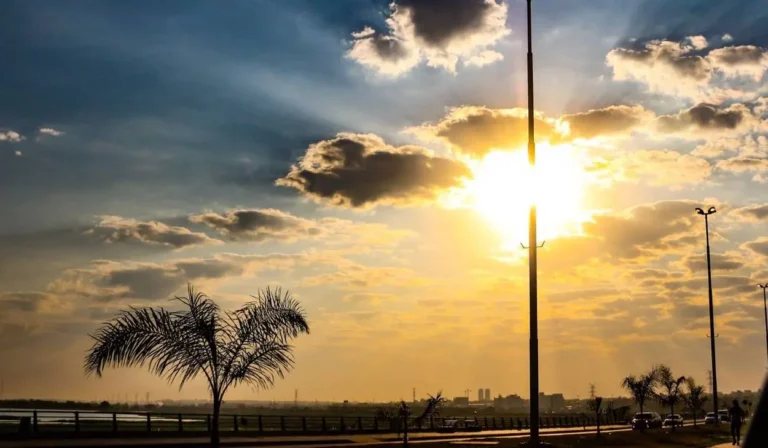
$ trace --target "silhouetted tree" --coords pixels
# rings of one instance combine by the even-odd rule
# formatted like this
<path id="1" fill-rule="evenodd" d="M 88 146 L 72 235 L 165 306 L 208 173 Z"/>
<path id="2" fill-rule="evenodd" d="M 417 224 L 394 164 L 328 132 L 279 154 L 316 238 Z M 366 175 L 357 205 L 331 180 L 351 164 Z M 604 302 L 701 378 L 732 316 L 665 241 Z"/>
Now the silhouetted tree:
<path id="1" fill-rule="evenodd" d="M 685 381 L 687 392 L 683 397 L 687 407 L 691 410 L 695 427 L 697 424 L 697 412 L 703 409 L 704 404 L 707 399 L 703 386 L 697 385 L 693 377 L 688 377 Z"/>
<path id="2" fill-rule="evenodd" d="M 221 312 L 217 304 L 202 293 L 196 293 L 189 284 L 187 296 L 174 298 L 186 308 L 181 311 L 170 311 L 163 308 L 130 308 L 102 326 L 92 337 L 95 341 L 85 358 L 85 372 L 101 377 L 106 367 L 130 367 L 147 365 L 150 371 L 172 383 L 178 381 L 180 390 L 186 382 L 200 375 L 205 376 L 213 403 L 213 418 L 211 430 L 211 446 L 219 446 L 219 417 L 222 400 L 230 387 L 245 383 L 261 389 L 272 386 L 276 377 L 282 377 L 293 365 L 291 340 L 303 333 L 309 333 L 309 327 L 302 308 L 289 292 L 266 288 L 239 310 Z"/>
<path id="3" fill-rule="evenodd" d="M 681 387 L 687 379 L 683 376 L 675 378 L 670 367 L 662 364 L 656 368 L 657 372 L 657 381 L 662 390 L 654 395 L 660 405 L 670 407 L 670 415 L 674 414 L 675 405 L 682 401 L 682 396 L 683 392 Z M 676 429 L 676 425 L 673 424 L 672 429 L 674 432 Z"/>
<path id="4" fill-rule="evenodd" d="M 603 401 L 602 397 L 597 396 L 597 397 L 588 400 L 587 404 L 589 409 L 595 413 L 596 417 L 596 435 L 600 437 L 600 424 L 601 406 Z"/>
<path id="5" fill-rule="evenodd" d="M 644 410 L 644 406 L 645 402 L 654 396 L 654 386 L 656 385 L 658 378 L 658 372 L 656 367 L 653 367 L 649 373 L 638 376 L 630 375 L 624 378 L 621 384 L 630 394 L 639 407 L 641 414 Z"/>

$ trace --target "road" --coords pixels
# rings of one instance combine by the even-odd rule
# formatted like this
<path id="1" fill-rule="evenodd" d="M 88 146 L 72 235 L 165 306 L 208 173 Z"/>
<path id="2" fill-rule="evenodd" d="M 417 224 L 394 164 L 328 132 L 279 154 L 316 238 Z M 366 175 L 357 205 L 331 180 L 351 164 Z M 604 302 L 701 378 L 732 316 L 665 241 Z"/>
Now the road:
<path id="1" fill-rule="evenodd" d="M 97 447 L 114 448 L 188 448 L 207 447 L 209 438 L 204 437 L 186 437 L 182 438 L 99 438 L 87 439 L 83 438 L 20 440 L 0 440 L 0 448 L 93 448 Z M 295 436 L 289 437 L 273 436 L 251 437 L 223 437 L 221 445 L 225 447 L 301 447 L 326 448 L 352 445 L 357 446 L 385 445 L 402 444 L 402 440 L 395 434 L 352 435 L 320 436 Z M 422 432 L 409 434 L 409 443 L 414 444 L 464 442 L 484 440 L 494 441 L 528 437 L 528 431 L 502 430 L 489 430 L 489 431 L 446 434 L 434 432 Z M 540 429 L 543 435 L 592 433 L 596 430 L 593 426 L 586 429 L 580 428 Z M 601 427 L 604 432 L 629 430 L 626 426 L 614 427 Z"/>

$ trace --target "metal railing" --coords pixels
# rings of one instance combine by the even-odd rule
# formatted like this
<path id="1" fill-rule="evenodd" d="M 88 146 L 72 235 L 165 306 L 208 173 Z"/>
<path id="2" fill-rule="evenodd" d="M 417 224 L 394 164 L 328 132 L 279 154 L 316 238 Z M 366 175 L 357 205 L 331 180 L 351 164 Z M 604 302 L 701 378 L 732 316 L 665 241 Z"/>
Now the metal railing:
<path id="1" fill-rule="evenodd" d="M 64 410 L 15 410 L 0 410 L 0 436 L 14 434 L 36 435 L 83 434 L 150 434 L 206 433 L 210 431 L 213 418 L 211 414 L 139 412 L 70 411 Z M 251 433 L 283 435 L 398 432 L 403 422 L 388 421 L 369 416 L 320 416 L 221 414 L 219 425 L 221 433 Z M 451 417 L 443 416 L 422 421 L 419 426 L 414 418 L 409 419 L 408 431 L 434 431 L 451 419 L 459 422 L 457 430 L 461 432 L 465 421 L 471 421 L 482 430 L 523 430 L 531 428 L 528 417 L 503 416 Z M 571 428 L 592 426 L 596 424 L 595 416 L 565 414 L 540 417 L 540 427 L 545 428 Z M 626 420 L 618 421 L 606 415 L 601 421 L 601 425 L 627 424 Z"/>

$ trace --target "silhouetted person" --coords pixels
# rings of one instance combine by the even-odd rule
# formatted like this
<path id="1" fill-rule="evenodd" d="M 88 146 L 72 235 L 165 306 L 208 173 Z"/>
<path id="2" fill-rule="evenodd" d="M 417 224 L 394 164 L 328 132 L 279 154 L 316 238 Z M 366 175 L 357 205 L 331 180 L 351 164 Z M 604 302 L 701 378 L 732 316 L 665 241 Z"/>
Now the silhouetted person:
<path id="1" fill-rule="evenodd" d="M 736 445 L 740 444 L 740 433 L 742 424 L 745 418 L 745 413 L 743 409 L 739 406 L 738 400 L 733 400 L 733 406 L 729 410 L 730 419 L 731 419 L 730 425 L 732 440 L 732 444 Z"/>

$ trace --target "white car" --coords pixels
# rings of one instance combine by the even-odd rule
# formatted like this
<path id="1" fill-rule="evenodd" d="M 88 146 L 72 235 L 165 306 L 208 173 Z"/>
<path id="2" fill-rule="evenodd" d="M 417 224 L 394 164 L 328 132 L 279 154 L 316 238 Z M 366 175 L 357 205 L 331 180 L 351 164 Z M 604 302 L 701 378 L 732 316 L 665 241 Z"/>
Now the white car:
<path id="1" fill-rule="evenodd" d="M 670 414 L 668 415 L 667 415 L 663 423 L 664 426 L 677 427 L 675 426 L 682 427 L 683 425 L 684 421 L 681 415 L 677 414 Z"/>
<path id="2" fill-rule="evenodd" d="M 704 424 L 716 424 L 717 420 L 717 419 L 714 412 L 711 412 L 707 413 L 704 420 Z"/>
<path id="3" fill-rule="evenodd" d="M 721 424 L 722 423 L 726 422 L 730 422 L 730 418 L 729 411 L 725 409 L 722 409 L 718 411 L 718 412 Z"/>

